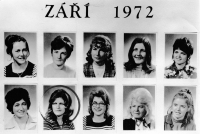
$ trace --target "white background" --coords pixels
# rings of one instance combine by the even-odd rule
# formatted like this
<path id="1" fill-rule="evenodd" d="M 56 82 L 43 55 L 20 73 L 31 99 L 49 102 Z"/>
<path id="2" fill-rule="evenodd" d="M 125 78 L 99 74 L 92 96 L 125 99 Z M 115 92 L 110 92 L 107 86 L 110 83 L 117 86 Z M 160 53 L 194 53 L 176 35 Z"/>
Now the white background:
<path id="1" fill-rule="evenodd" d="M 166 114 L 164 110 L 164 86 L 196 86 L 196 107 L 195 113 L 197 118 L 195 120 L 197 126 L 197 130 L 193 132 L 189 132 L 195 134 L 200 133 L 199 97 L 199 71 L 198 72 L 198 79 L 192 80 L 167 80 L 163 78 L 164 74 L 165 60 L 165 33 L 189 33 L 194 32 L 199 34 L 199 0 L 116 0 L 0 0 L 0 84 L 0 111 L 4 111 L 4 84 L 24 84 L 37 85 L 37 93 L 38 103 L 42 103 L 43 89 L 43 85 L 75 85 L 75 90 L 80 98 L 81 102 L 83 101 L 83 85 L 114 85 L 115 95 L 115 115 L 116 129 L 112 131 L 103 131 L 103 133 L 111 133 L 115 134 L 124 133 L 134 133 L 131 131 L 122 131 L 123 117 L 123 85 L 155 86 L 155 114 L 156 130 L 150 131 L 134 132 L 135 133 L 158 133 L 156 134 L 165 133 L 189 133 L 187 132 L 172 132 L 164 131 L 164 115 Z M 117 74 L 115 78 L 107 79 L 87 79 L 83 77 L 83 49 L 84 44 L 83 33 L 85 32 L 103 32 L 116 33 L 116 64 Z M 36 33 L 37 56 L 36 54 L 36 64 L 38 68 L 38 77 L 34 79 L 5 78 L 3 77 L 4 59 L 4 32 L 27 32 Z M 76 66 L 77 78 L 71 79 L 45 79 L 43 76 L 44 61 L 43 38 L 43 33 L 47 32 L 53 32 L 57 33 L 61 32 L 72 33 L 76 33 Z M 124 45 L 123 33 L 156 33 L 156 67 L 157 75 L 155 79 L 123 79 Z M 43 120 L 39 113 L 37 113 L 38 125 L 38 130 L 34 131 L 28 131 L 28 133 L 46 134 L 53 133 L 102 133 L 102 131 L 83 131 L 82 127 L 83 107 L 82 107 L 79 115 L 75 121 L 75 130 L 71 131 L 43 131 Z M 67 16 L 69 17 L 71 13 L 71 9 L 70 5 L 77 2 L 80 7 L 80 14 L 83 18 L 44 18 L 49 8 L 44 8 L 48 4 L 53 4 L 55 6 L 52 12 L 56 15 L 62 2 L 66 3 L 64 6 Z M 13 133 L 12 131 L 4 131 L 4 112 L 0 112 L 0 133 Z M 123 6 L 130 6 L 132 9 L 132 14 L 127 18 L 123 18 Z M 89 13 L 90 18 L 84 18 L 85 15 L 85 4 L 90 3 Z M 152 13 L 154 18 L 145 18 L 149 11 L 150 10 L 145 8 L 152 5 L 153 9 Z M 134 6 L 142 6 L 142 8 L 139 19 L 135 19 L 138 9 L 134 10 Z M 199 70 L 199 41 L 197 39 L 197 69 Z M 116 5 L 119 7 L 119 16 L 122 18 L 114 18 Z M 27 131 L 15 131 L 14 133 L 27 133 Z"/>

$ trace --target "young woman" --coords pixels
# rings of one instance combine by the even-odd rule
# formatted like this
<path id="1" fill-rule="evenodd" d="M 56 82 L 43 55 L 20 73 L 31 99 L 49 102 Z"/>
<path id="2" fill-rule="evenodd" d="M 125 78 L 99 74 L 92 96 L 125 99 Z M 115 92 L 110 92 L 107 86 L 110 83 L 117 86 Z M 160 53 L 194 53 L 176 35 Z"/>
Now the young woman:
<path id="1" fill-rule="evenodd" d="M 97 130 L 98 129 L 111 130 L 115 128 L 115 121 L 114 116 L 113 116 L 109 114 L 109 110 L 110 100 L 109 95 L 105 88 L 99 87 L 97 87 L 91 91 L 89 97 L 89 107 L 88 109 L 89 115 L 84 117 L 83 120 L 83 129 L 85 130 L 89 130 L 93 129 Z"/>
<path id="2" fill-rule="evenodd" d="M 48 112 L 47 110 L 46 116 L 44 119 L 44 130 L 71 130 L 75 129 L 74 126 L 74 125 L 70 119 L 71 115 L 73 114 L 73 110 L 70 109 L 72 102 L 72 100 L 70 96 L 65 90 L 61 89 L 56 89 L 51 95 L 49 101 Z"/>
<path id="3" fill-rule="evenodd" d="M 180 38 L 176 39 L 173 45 L 173 51 L 172 58 L 174 62 L 173 63 L 173 64 L 165 68 L 165 72 L 164 77 L 167 78 L 176 78 L 183 79 L 196 78 L 197 76 L 196 70 L 195 67 L 189 65 L 189 62 L 191 57 L 193 53 L 193 47 L 190 41 L 190 40 L 185 37 L 184 38 Z"/>
<path id="4" fill-rule="evenodd" d="M 37 76 L 37 72 L 36 65 L 27 60 L 27 59 L 30 54 L 28 44 L 25 38 L 22 37 L 18 35 L 8 35 L 5 40 L 5 44 L 7 47 L 6 51 L 8 55 L 10 55 L 13 60 L 13 62 L 8 65 L 4 68 L 4 76 L 7 77 L 21 77 L 32 78 Z"/>
<path id="5" fill-rule="evenodd" d="M 195 125 L 193 115 L 194 117 L 194 111 L 193 100 L 191 92 L 190 93 L 189 89 L 183 89 L 185 90 L 180 90 L 174 97 L 171 104 L 170 108 L 168 110 L 167 114 L 164 118 L 164 130 L 196 130 L 196 126 Z"/>
<path id="6" fill-rule="evenodd" d="M 85 77 L 97 77 L 101 78 L 108 77 L 114 77 L 116 73 L 115 68 L 115 66 L 112 58 L 113 52 L 112 54 L 112 49 L 111 40 L 106 36 L 102 35 L 98 35 L 94 37 L 91 44 L 90 43 L 90 48 L 88 52 L 87 51 L 87 55 L 86 59 L 88 62 L 84 64 L 84 68 L 83 70 Z"/>
<path id="7" fill-rule="evenodd" d="M 123 129 L 126 130 L 150 130 L 155 128 L 155 124 L 152 113 L 152 108 L 151 104 L 152 100 L 152 96 L 148 90 L 144 88 L 138 88 L 134 90 L 130 93 L 130 94 L 127 101 L 128 105 L 127 113 L 127 117 L 123 122 Z"/>
<path id="8" fill-rule="evenodd" d="M 152 56 L 151 55 L 151 45 L 149 41 L 145 38 L 138 37 L 134 39 L 129 50 L 128 55 L 128 62 L 124 63 L 124 77 L 127 78 L 151 78 L 155 77 L 155 68 L 151 63 Z"/>
<path id="9" fill-rule="evenodd" d="M 54 62 L 48 65 L 44 68 L 44 77 L 53 78 L 74 78 L 76 75 L 75 71 L 69 67 L 65 65 L 66 60 L 69 58 L 73 50 L 73 43 L 71 38 L 67 36 L 57 36 L 51 43 L 51 53 L 53 61 Z"/>
<path id="10" fill-rule="evenodd" d="M 14 88 L 7 93 L 5 97 L 5 100 L 7 104 L 7 108 L 13 115 L 13 116 L 10 120 L 10 121 L 6 123 L 5 128 L 7 130 L 35 130 L 36 128 L 37 122 L 28 114 L 28 110 L 29 110 L 31 104 L 28 91 L 26 89 L 20 88 Z"/>

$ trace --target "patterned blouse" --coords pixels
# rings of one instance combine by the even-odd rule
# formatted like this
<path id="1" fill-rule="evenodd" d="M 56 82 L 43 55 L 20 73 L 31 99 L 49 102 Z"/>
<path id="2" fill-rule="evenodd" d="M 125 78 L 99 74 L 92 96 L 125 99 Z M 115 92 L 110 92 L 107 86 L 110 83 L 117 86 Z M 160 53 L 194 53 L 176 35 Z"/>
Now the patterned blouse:
<path id="1" fill-rule="evenodd" d="M 12 63 L 11 63 L 7 66 L 4 68 L 4 76 L 7 77 L 20 77 L 29 78 L 33 78 L 37 76 L 37 69 L 36 65 L 28 61 L 28 64 L 24 72 L 20 73 L 14 73 L 12 69 Z"/>
<path id="2" fill-rule="evenodd" d="M 115 128 L 115 119 L 111 114 L 104 122 L 100 122 L 100 123 L 93 122 L 92 117 L 93 116 L 84 116 L 83 121 L 83 129 L 86 130 L 101 130 L 99 129 L 104 130 L 114 130 Z"/>
<path id="3" fill-rule="evenodd" d="M 96 77 L 94 72 L 93 65 L 88 63 L 85 63 L 84 66 L 83 70 L 85 77 Z M 111 68 L 108 68 L 106 65 L 105 70 L 103 77 L 105 78 L 106 77 L 115 77 L 116 71 L 115 72 L 115 67 Z"/>
<path id="4" fill-rule="evenodd" d="M 73 123 L 71 122 L 67 123 L 69 122 L 63 122 L 63 125 L 61 126 L 56 122 L 58 121 L 48 120 L 44 120 L 44 127 L 43 125 L 45 131 L 46 130 L 74 130 L 75 128 Z"/>
<path id="5" fill-rule="evenodd" d="M 165 72 L 164 77 L 167 78 L 171 78 L 186 79 L 194 79 L 198 76 L 197 75 L 195 67 L 189 66 L 191 65 L 187 65 L 182 69 L 178 70 L 174 62 L 171 66 L 165 68 Z"/>

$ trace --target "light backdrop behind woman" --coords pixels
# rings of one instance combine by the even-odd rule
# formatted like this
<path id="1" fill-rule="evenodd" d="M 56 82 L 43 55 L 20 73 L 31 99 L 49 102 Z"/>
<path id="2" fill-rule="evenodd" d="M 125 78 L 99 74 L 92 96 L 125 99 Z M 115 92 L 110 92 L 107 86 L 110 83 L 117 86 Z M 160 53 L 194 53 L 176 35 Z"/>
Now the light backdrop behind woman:
<path id="1" fill-rule="evenodd" d="M 74 110 L 71 109 L 72 101 L 71 97 L 65 90 L 61 89 L 56 89 L 51 95 L 49 100 L 48 111 L 46 112 L 46 116 L 44 119 L 44 130 L 71 130 L 75 129 L 74 126 L 73 122 L 70 119 L 74 111 Z"/>
<path id="2" fill-rule="evenodd" d="M 170 106 L 167 112 L 167 114 L 164 118 L 164 130 L 196 130 L 196 126 L 194 120 L 194 107 L 192 94 L 189 89 L 183 89 L 174 95 L 174 96 Z"/>
<path id="3" fill-rule="evenodd" d="M 28 91 L 26 89 L 22 88 L 13 88 L 12 90 L 8 91 L 5 97 L 5 100 L 7 104 L 7 108 L 13 115 L 13 117 L 6 123 L 5 128 L 7 130 L 35 130 L 37 125 L 37 123 L 34 118 L 30 117 L 32 116 L 28 114 L 28 111 L 31 105 L 31 103 Z"/>
<path id="4" fill-rule="evenodd" d="M 148 130 L 155 129 L 155 125 L 154 118 L 152 112 L 152 99 L 153 99 L 151 94 L 147 89 L 143 88 L 137 88 L 130 93 L 127 99 L 127 115 L 123 122 L 123 129 L 126 130 Z"/>
<path id="5" fill-rule="evenodd" d="M 194 50 L 194 49 L 191 42 L 187 37 L 182 37 L 184 38 L 178 38 L 174 41 L 173 48 L 172 58 L 173 62 L 171 65 L 165 68 L 165 72 L 164 77 L 167 78 L 173 78 L 184 79 L 195 78 L 197 77 L 196 68 L 190 65 L 190 60 L 192 57 Z"/>
<path id="6" fill-rule="evenodd" d="M 151 78 L 155 77 L 155 68 L 152 64 L 151 62 L 152 58 L 151 51 L 151 45 L 148 39 L 144 37 L 137 37 L 132 41 L 131 46 L 128 53 L 128 61 L 124 63 L 124 77 L 127 78 Z"/>
<path id="7" fill-rule="evenodd" d="M 7 48 L 6 49 L 7 54 L 13 59 L 13 62 L 8 65 L 4 68 L 4 76 L 7 77 L 21 77 L 32 78 L 37 76 L 37 70 L 36 65 L 27 60 L 30 54 L 30 52 L 27 40 L 23 37 L 18 35 L 8 35 L 5 40 L 5 44 Z"/>
<path id="8" fill-rule="evenodd" d="M 88 109 L 89 115 L 85 116 L 84 115 L 83 122 L 83 129 L 86 130 L 90 130 L 94 129 L 95 130 L 102 129 L 107 130 L 111 130 L 115 129 L 115 120 L 114 116 L 109 114 L 110 100 L 109 94 L 105 88 L 101 87 L 94 87 L 94 89 L 90 92 L 89 97 L 89 105 Z"/>

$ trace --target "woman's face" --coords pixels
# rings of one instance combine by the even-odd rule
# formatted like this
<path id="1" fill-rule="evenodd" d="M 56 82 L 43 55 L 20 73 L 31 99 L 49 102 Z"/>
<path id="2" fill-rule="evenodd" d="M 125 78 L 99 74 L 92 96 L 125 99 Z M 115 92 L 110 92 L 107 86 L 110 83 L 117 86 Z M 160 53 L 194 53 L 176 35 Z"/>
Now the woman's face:
<path id="1" fill-rule="evenodd" d="M 94 97 L 92 105 L 92 110 L 94 114 L 94 115 L 99 116 L 104 115 L 104 114 L 106 110 L 106 106 L 104 102 L 101 97 Z"/>
<path id="2" fill-rule="evenodd" d="M 52 53 L 52 55 L 53 63 L 58 66 L 63 66 L 64 65 L 67 58 L 67 52 L 65 48 L 65 47 L 62 48 L 57 50 L 53 50 Z"/>
<path id="3" fill-rule="evenodd" d="M 28 50 L 27 50 L 25 42 L 21 41 L 19 42 L 15 42 L 13 43 L 13 47 L 12 52 L 13 60 L 20 65 L 21 64 L 25 63 L 27 58 L 29 54 Z"/>
<path id="4" fill-rule="evenodd" d="M 143 118 L 146 114 L 146 110 L 144 104 L 141 103 L 136 101 L 137 100 L 133 100 L 130 108 L 131 112 L 131 114 L 134 118 L 138 119 L 136 118 Z"/>
<path id="5" fill-rule="evenodd" d="M 91 54 L 93 61 L 97 62 L 96 63 L 100 62 L 105 61 L 106 57 L 107 59 L 106 53 L 107 52 L 105 52 L 101 49 L 101 45 L 99 44 L 95 44 L 97 45 L 93 45 L 92 48 Z"/>
<path id="6" fill-rule="evenodd" d="M 175 62 L 175 63 L 179 65 L 184 64 L 186 63 L 187 59 L 188 58 L 186 53 L 179 49 L 176 49 L 173 54 L 173 59 Z"/>
<path id="7" fill-rule="evenodd" d="M 185 99 L 177 98 L 173 101 L 172 108 L 172 112 L 173 114 L 172 115 L 174 119 L 180 119 L 180 120 L 184 118 L 186 113 L 187 112 L 189 108 L 187 104 L 186 105 L 186 100 Z"/>
<path id="8" fill-rule="evenodd" d="M 53 113 L 57 116 L 61 116 L 65 113 L 65 109 L 66 107 L 63 99 L 61 98 L 56 98 L 52 105 Z"/>
<path id="9" fill-rule="evenodd" d="M 13 112 L 16 117 L 21 118 L 25 116 L 26 114 L 27 116 L 27 111 L 28 109 L 27 104 L 22 98 L 21 100 L 14 103 L 13 108 Z"/>
<path id="10" fill-rule="evenodd" d="M 132 55 L 134 60 L 136 64 L 140 64 L 144 63 L 144 62 L 146 58 L 146 52 L 145 47 L 143 43 L 137 43 L 134 47 Z"/>

